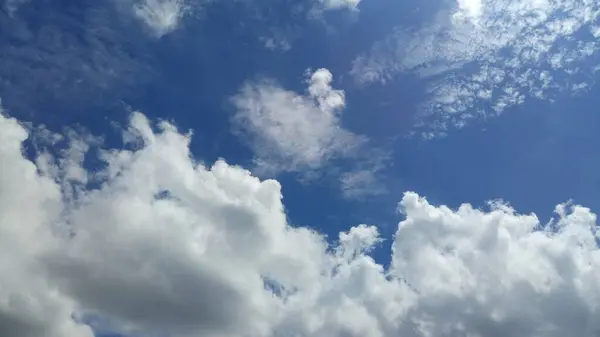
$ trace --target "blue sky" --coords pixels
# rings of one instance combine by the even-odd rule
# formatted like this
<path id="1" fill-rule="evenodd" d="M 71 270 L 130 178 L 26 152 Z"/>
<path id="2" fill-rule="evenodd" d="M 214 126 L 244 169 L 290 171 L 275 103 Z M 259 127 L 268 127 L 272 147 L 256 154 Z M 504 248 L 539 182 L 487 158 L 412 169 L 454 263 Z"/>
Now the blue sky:
<path id="1" fill-rule="evenodd" d="M 472 336 L 561 335 L 597 336 L 600 327 L 590 319 L 598 313 L 600 275 L 583 268 L 587 265 L 600 266 L 598 247 L 588 242 L 597 229 L 594 211 L 600 208 L 598 98 L 595 82 L 600 70 L 600 5 L 590 0 L 460 0 L 456 1 L 328 0 L 277 1 L 159 0 L 85 1 L 3 0 L 0 15 L 0 80 L 2 151 L 0 195 L 0 236 L 23 244 L 17 259 L 0 275 L 0 331 L 10 336 L 90 336 L 89 323 L 98 336 L 174 336 L 318 335 L 337 336 Z M 269 299 L 264 289 L 235 280 L 266 279 L 284 289 Z M 505 299 L 528 301 L 528 313 L 512 311 Z M 568 318 L 555 303 L 560 295 L 575 308 Z M 31 301 L 22 308 L 8 300 L 23 295 Z M 44 308 L 55 308 L 57 315 L 33 319 Z M 491 290 L 491 279 L 504 279 L 502 292 Z M 483 267 L 496 264 L 502 275 Z M 493 228 L 493 240 L 480 228 Z M 13 229 L 14 222 L 32 230 Z"/>

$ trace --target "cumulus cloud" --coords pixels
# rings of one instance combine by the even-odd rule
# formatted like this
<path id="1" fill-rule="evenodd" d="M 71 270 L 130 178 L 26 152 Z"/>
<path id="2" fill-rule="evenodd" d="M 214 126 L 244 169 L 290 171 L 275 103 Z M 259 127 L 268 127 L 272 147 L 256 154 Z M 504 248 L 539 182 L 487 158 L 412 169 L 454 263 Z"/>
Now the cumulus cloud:
<path id="1" fill-rule="evenodd" d="M 242 336 L 415 336 L 597 336 L 599 332 L 600 270 L 596 217 L 588 208 L 568 204 L 558 205 L 555 220 L 544 224 L 534 215 L 522 215 L 503 202 L 492 202 L 486 211 L 463 205 L 456 210 L 431 204 L 414 192 L 406 192 L 398 207 L 403 216 L 394 239 L 390 269 L 385 269 L 368 255 L 382 240 L 375 226 L 359 225 L 339 234 L 335 243 L 328 243 L 324 236 L 310 229 L 288 225 L 278 181 L 257 179 L 247 171 L 220 161 L 208 166 L 194 160 L 189 151 L 190 134 L 181 134 L 166 121 L 154 125 L 141 113 L 133 113 L 129 129 L 124 131 L 126 149 L 105 149 L 100 156 L 105 165 L 89 171 L 81 167 L 80 145 L 56 158 L 43 151 L 34 162 L 21 154 L 29 132 L 15 120 L 0 116 L 0 295 L 0 333 L 4 336 L 92 337 L 88 322 L 105 322 L 98 328 L 130 335 L 189 337 L 197 335 L 227 337 Z M 77 166 L 89 173 L 89 180 L 65 179 L 64 167 Z M 65 197 L 66 187 L 79 192 Z M 61 159 L 71 165 L 55 166 Z"/>
<path id="2" fill-rule="evenodd" d="M 417 74 L 428 81 L 427 101 L 422 105 L 422 125 L 424 134 L 442 135 L 450 128 L 461 127 L 476 118 L 497 116 L 508 108 L 522 103 L 528 99 L 548 99 L 560 92 L 580 91 L 582 87 L 593 84 L 599 44 L 596 33 L 599 25 L 600 3 L 589 0 L 531 1 L 525 0 L 458 0 L 455 7 L 441 9 L 430 22 L 417 29 L 400 27 L 383 40 L 374 44 L 370 52 L 360 56 L 355 60 L 352 73 L 359 82 L 387 81 L 398 73 L 409 72 Z"/>
<path id="3" fill-rule="evenodd" d="M 248 83 L 231 99 L 237 111 L 232 120 L 237 129 L 245 137 L 256 156 L 255 162 L 260 171 L 272 174 L 284 171 L 294 172 L 308 170 L 317 170 L 335 158 L 351 156 L 366 142 L 366 138 L 345 129 L 340 125 L 341 112 L 345 105 L 345 95 L 343 91 L 335 89 L 330 85 L 333 79 L 331 72 L 326 69 L 319 69 L 309 74 L 307 91 L 304 95 L 282 88 L 272 81 L 267 80 Z"/>

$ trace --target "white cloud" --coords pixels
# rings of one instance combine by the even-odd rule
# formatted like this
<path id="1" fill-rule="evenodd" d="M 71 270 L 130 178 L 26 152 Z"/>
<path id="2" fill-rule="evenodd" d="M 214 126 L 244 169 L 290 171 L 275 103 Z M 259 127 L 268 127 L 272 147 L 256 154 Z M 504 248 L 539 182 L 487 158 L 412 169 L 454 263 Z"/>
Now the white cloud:
<path id="1" fill-rule="evenodd" d="M 356 9 L 361 1 L 362 0 L 318 0 L 325 9 Z"/>
<path id="2" fill-rule="evenodd" d="M 459 8 L 458 14 L 463 15 L 471 19 L 476 20 L 481 16 L 482 12 L 482 0 L 457 0 Z"/>
<path id="3" fill-rule="evenodd" d="M 92 337 L 87 325 L 75 323 L 88 315 L 99 317 L 111 328 L 125 334 L 138 333 L 149 336 L 191 337 L 196 335 L 227 337 L 260 336 L 402 336 L 415 337 L 438 336 L 597 336 L 599 331 L 600 269 L 596 217 L 587 207 L 558 205 L 554 221 L 543 227 L 534 215 L 521 215 L 507 205 L 499 202 L 490 203 L 490 211 L 477 210 L 466 204 L 456 210 L 432 205 L 412 191 L 405 194 L 399 206 L 405 218 L 394 237 L 391 268 L 387 271 L 366 254 L 381 241 L 376 226 L 358 225 L 339 235 L 338 243 L 328 248 L 324 236 L 303 227 L 288 226 L 278 181 L 257 179 L 245 170 L 220 161 L 209 167 L 192 160 L 189 150 L 189 135 L 180 134 L 170 123 L 162 122 L 156 133 L 144 115 L 135 112 L 126 138 L 136 143 L 135 150 L 106 150 L 102 156 L 107 166 L 94 175 L 99 187 L 92 189 L 53 170 L 24 158 L 20 149 L 28 132 L 14 120 L 0 117 L 0 311 L 1 336 L 51 337 Z M 80 188 L 74 199 L 63 194 L 67 186 Z M 65 156 L 75 166 L 78 162 L 76 150 Z"/>
<path id="4" fill-rule="evenodd" d="M 146 25 L 152 32 L 156 36 L 160 37 L 174 31 L 178 26 L 183 17 L 187 14 L 190 9 L 187 3 L 187 0 L 139 0 L 134 3 L 132 8 L 134 15 Z"/>
<path id="5" fill-rule="evenodd" d="M 265 48 L 266 48 L 273 51 L 278 51 L 285 52 L 289 51 L 292 47 L 292 46 L 289 40 L 287 39 L 282 35 L 276 35 L 272 37 L 261 37 L 260 39 L 264 44 Z"/>
<path id="6" fill-rule="evenodd" d="M 0 336 L 11 336 L 36 337 L 44 336 L 57 337 L 93 337 L 89 327 L 77 325 L 70 317 L 77 305 L 47 282 L 48 276 L 38 258 L 42 256 L 51 248 L 53 241 L 51 232 L 54 221 L 60 214 L 61 193 L 60 188 L 50 179 L 39 175 L 35 164 L 24 159 L 21 153 L 21 143 L 27 136 L 25 129 L 14 120 L 5 118 L 0 113 L 0 215 L 0 281 Z"/>
<path id="7" fill-rule="evenodd" d="M 341 188 L 343 195 L 348 198 L 360 198 L 380 194 L 386 192 L 381 182 L 377 180 L 376 174 L 378 170 L 370 168 L 371 169 L 359 169 L 343 173 L 340 178 Z"/>
<path id="8" fill-rule="evenodd" d="M 309 75 L 307 93 L 302 95 L 282 88 L 270 81 L 248 83 L 232 99 L 237 111 L 233 118 L 234 125 L 247 139 L 256 156 L 255 161 L 259 171 L 272 174 L 284 171 L 318 170 L 334 158 L 352 156 L 367 139 L 340 127 L 340 114 L 345 105 L 344 91 L 335 89 L 331 86 L 332 74 L 326 69 L 318 69 Z"/>
<path id="9" fill-rule="evenodd" d="M 370 52 L 357 58 L 354 63 L 352 73 L 359 82 L 386 81 L 399 72 L 412 72 L 420 75 L 429 82 L 428 100 L 422 105 L 424 131 L 442 134 L 449 128 L 465 126 L 472 118 L 495 116 L 512 106 L 519 104 L 530 98 L 546 99 L 560 91 L 578 90 L 581 83 L 593 84 L 594 79 L 592 70 L 597 63 L 595 56 L 600 45 L 594 36 L 600 13 L 600 3 L 590 0 L 531 1 L 527 0 L 459 0 L 454 9 L 443 8 L 435 15 L 433 20 L 416 31 L 399 27 L 385 39 L 375 44 Z"/>
<path id="10" fill-rule="evenodd" d="M 340 185 L 343 196 L 350 199 L 361 199 L 372 196 L 379 195 L 389 192 L 384 184 L 385 178 L 381 172 L 388 166 L 391 159 L 388 153 L 375 149 L 370 149 L 365 156 L 369 158 L 361 162 L 352 170 L 342 173 L 340 177 Z"/>

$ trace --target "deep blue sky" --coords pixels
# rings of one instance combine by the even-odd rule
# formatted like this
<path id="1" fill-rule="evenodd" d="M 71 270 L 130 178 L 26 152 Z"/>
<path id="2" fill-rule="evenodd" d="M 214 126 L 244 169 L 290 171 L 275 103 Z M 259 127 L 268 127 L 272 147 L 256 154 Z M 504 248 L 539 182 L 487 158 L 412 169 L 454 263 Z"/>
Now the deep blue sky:
<path id="1" fill-rule="evenodd" d="M 298 184 L 292 175 L 282 177 L 284 192 L 292 221 L 305 224 L 320 224 L 323 230 L 333 232 L 359 220 L 394 226 L 398 218 L 393 214 L 394 204 L 405 189 L 415 190 L 438 202 L 456 205 L 466 201 L 479 204 L 491 198 L 503 198 L 524 211 L 534 211 L 546 215 L 556 203 L 571 198 L 591 206 L 598 200 L 598 185 L 595 170 L 598 161 L 593 151 L 599 136 L 594 134 L 598 104 L 594 88 L 575 97 L 568 94 L 558 95 L 554 104 L 536 100 L 509 109 L 499 118 L 476 122 L 443 138 L 430 141 L 405 137 L 410 130 L 418 104 L 425 99 L 423 80 L 416 76 L 401 74 L 384 85 L 365 86 L 354 83 L 348 73 L 354 59 L 397 26 L 413 27 L 430 16 L 435 7 L 382 0 L 370 0 L 360 4 L 360 12 L 327 12 L 322 20 L 311 20 L 289 12 L 290 5 L 284 2 L 238 3 L 214 3 L 195 17 L 187 17 L 179 29 L 159 39 L 149 38 L 135 21 L 118 15 L 111 6 L 93 1 L 37 1 L 22 5 L 12 18 L 2 13 L 1 95 L 5 107 L 12 115 L 56 128 L 76 122 L 98 134 L 104 133 L 110 122 L 125 120 L 128 106 L 142 111 L 152 118 L 168 118 L 184 129 L 195 129 L 193 148 L 194 155 L 209 162 L 222 157 L 233 163 L 247 164 L 252 154 L 230 131 L 228 119 L 232 109 L 228 101 L 244 81 L 262 76 L 274 78 L 285 88 L 302 92 L 304 86 L 302 74 L 306 68 L 328 68 L 334 75 L 337 87 L 346 90 L 348 105 L 342 124 L 352 130 L 367 135 L 393 152 L 393 165 L 386 169 L 386 183 L 390 188 L 387 194 L 365 201 L 341 200 L 335 188 L 322 181 L 315 184 Z M 292 49 L 285 52 L 267 50 L 256 37 L 273 29 L 290 31 Z M 321 208 L 323 202 L 335 207 Z"/>
<path id="2" fill-rule="evenodd" d="M 177 29 L 159 38 L 150 35 L 135 18 L 126 16 L 108 1 L 32 0 L 19 6 L 15 13 L 0 12 L 0 98 L 9 115 L 56 129 L 77 124 L 98 135 L 105 135 L 107 144 L 119 144 L 112 122 L 124 123 L 131 109 L 143 111 L 150 118 L 170 119 L 183 130 L 194 129 L 192 149 L 196 158 L 210 163 L 221 157 L 232 163 L 250 167 L 254 152 L 232 130 L 230 119 L 235 112 L 230 99 L 245 82 L 265 78 L 273 79 L 282 87 L 302 94 L 306 88 L 304 72 L 308 69 L 328 68 L 333 75 L 333 88 L 345 90 L 346 104 L 340 123 L 344 128 L 369 137 L 373 146 L 388 152 L 391 158 L 377 179 L 386 187 L 385 193 L 352 200 L 341 196 L 336 179 L 328 175 L 313 182 L 302 182 L 298 173 L 282 173 L 275 177 L 282 183 L 285 203 L 292 223 L 311 226 L 335 237 L 339 231 L 359 222 L 378 225 L 386 238 L 391 237 L 401 216 L 394 210 L 404 191 L 413 190 L 435 202 L 455 207 L 466 201 L 482 207 L 487 200 L 503 198 L 521 212 L 536 212 L 543 221 L 550 217 L 555 205 L 570 199 L 592 208 L 600 208 L 600 179 L 598 174 L 600 137 L 599 90 L 594 84 L 596 52 L 577 60 L 578 74 L 564 75 L 561 67 L 549 68 L 554 80 L 541 100 L 526 92 L 524 102 L 505 108 L 499 117 L 474 118 L 464 127 L 449 127 L 445 135 L 430 140 L 411 134 L 426 102 L 431 100 L 431 83 L 450 83 L 453 77 L 463 78 L 485 61 L 502 69 L 508 62 L 497 61 L 517 47 L 510 45 L 461 61 L 449 75 L 423 76 L 418 67 L 398 66 L 384 82 L 362 83 L 352 75 L 354 61 L 362 55 L 368 58 L 378 41 L 387 41 L 381 50 L 390 52 L 410 46 L 409 40 L 393 40 L 393 32 L 402 31 L 417 35 L 423 26 L 435 21 L 439 10 L 453 7 L 438 0 L 424 5 L 417 1 L 363 0 L 356 10 L 329 10 L 319 19 L 307 18 L 307 8 L 296 13 L 289 9 L 298 1 L 216 1 L 183 18 Z M 259 38 L 275 32 L 287 38 L 290 50 L 269 50 Z M 575 34 L 558 38 L 551 48 L 559 50 L 583 48 L 577 41 L 593 41 Z M 563 88 L 571 85 L 570 78 L 578 76 L 589 86 L 576 94 Z M 422 55 L 424 66 L 457 60 L 438 56 L 445 52 L 442 44 L 436 58 Z M 540 64 L 523 62 L 515 72 L 517 77 L 528 69 L 541 69 Z M 491 111 L 491 104 L 476 102 L 466 108 Z M 436 124 L 436 114 L 424 119 L 424 123 Z M 491 85 L 502 91 L 507 82 Z"/>
<path id="3" fill-rule="evenodd" d="M 503 198 L 524 211 L 534 211 L 547 216 L 556 203 L 570 198 L 593 207 L 599 195 L 595 168 L 598 162 L 593 150 L 600 136 L 596 135 L 598 96 L 594 87 L 580 95 L 558 94 L 554 102 L 532 100 L 507 110 L 498 118 L 476 121 L 461 130 L 452 131 L 445 137 L 428 141 L 416 137 L 408 138 L 419 103 L 425 100 L 425 80 L 409 73 L 401 74 L 384 84 L 363 85 L 355 83 L 349 73 L 354 59 L 399 26 L 410 28 L 430 19 L 437 6 L 381 0 L 363 1 L 358 12 L 340 11 L 326 12 L 322 19 L 313 20 L 291 13 L 287 2 L 233 3 L 213 3 L 200 14 L 185 18 L 179 29 L 158 39 L 149 37 L 135 20 L 124 17 L 108 4 L 91 1 L 52 1 L 36 0 L 22 5 L 11 17 L 2 12 L 0 93 L 5 107 L 11 115 L 55 128 L 77 123 L 97 134 L 105 134 L 111 121 L 124 121 L 128 107 L 142 111 L 152 118 L 168 118 L 183 128 L 196 130 L 192 145 L 195 157 L 210 162 L 222 156 L 232 163 L 247 165 L 253 154 L 230 132 L 229 119 L 233 109 L 228 101 L 244 81 L 262 77 L 273 78 L 287 89 L 303 92 L 303 73 L 308 68 L 328 68 L 334 75 L 335 87 L 345 89 L 348 103 L 342 122 L 349 129 L 366 135 L 392 153 L 393 164 L 386 168 L 385 177 L 388 193 L 361 201 L 341 199 L 337 190 L 326 181 L 310 184 L 299 184 L 293 175 L 281 176 L 292 222 L 319 225 L 322 230 L 334 233 L 352 223 L 368 221 L 393 227 L 399 218 L 393 212 L 395 203 L 404 190 L 414 190 L 437 202 L 455 205 L 465 202 L 480 204 L 491 198 Z M 257 36 L 273 30 L 289 31 L 291 49 L 285 52 L 266 49 Z M 333 207 L 322 208 L 323 202 Z"/>

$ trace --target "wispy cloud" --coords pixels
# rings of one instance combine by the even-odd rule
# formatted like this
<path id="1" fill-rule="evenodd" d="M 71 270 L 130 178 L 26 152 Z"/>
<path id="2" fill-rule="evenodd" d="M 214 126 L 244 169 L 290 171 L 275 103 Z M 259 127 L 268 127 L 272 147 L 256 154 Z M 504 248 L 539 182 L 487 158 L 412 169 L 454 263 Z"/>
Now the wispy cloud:
<path id="1" fill-rule="evenodd" d="M 557 92 L 575 90 L 594 81 L 593 68 L 598 64 L 596 53 L 600 45 L 597 40 L 599 23 L 600 3 L 589 0 L 532 1 L 524 0 L 460 0 L 454 7 L 441 9 L 431 22 L 414 31 L 400 27 L 385 39 L 375 44 L 370 52 L 357 58 L 354 63 L 352 73 L 357 80 L 364 83 L 387 80 L 401 72 L 414 72 L 429 82 L 427 103 L 423 103 L 421 121 L 424 134 L 433 136 L 445 133 L 448 128 L 462 127 L 475 118 L 499 115 L 506 109 L 532 98 L 549 99 Z"/>
<path id="2" fill-rule="evenodd" d="M 356 9 L 361 1 L 362 0 L 318 0 L 324 8 L 329 10 L 336 9 Z"/>
<path id="3" fill-rule="evenodd" d="M 147 26 L 155 36 L 160 37 L 173 31 L 177 28 L 185 15 L 188 14 L 191 9 L 187 0 L 139 0 L 132 4 L 132 8 L 133 14 Z"/>
<path id="4" fill-rule="evenodd" d="M 319 69 L 313 72 L 307 72 L 307 88 L 304 94 L 298 93 L 284 89 L 271 80 L 249 82 L 231 99 L 237 111 L 232 119 L 236 131 L 249 145 L 255 155 L 254 160 L 258 174 L 274 175 L 281 172 L 294 172 L 311 175 L 332 165 L 335 160 L 345 159 L 362 163 L 359 159 L 367 147 L 369 141 L 367 137 L 352 132 L 342 127 L 341 118 L 346 102 L 344 91 L 332 87 L 333 76 L 328 69 Z M 361 182 L 375 181 L 373 175 L 381 168 L 370 167 L 361 169 Z M 347 173 L 348 177 L 342 179 L 343 184 L 348 185 L 357 180 L 356 172 Z M 349 175 L 355 175 L 356 179 L 351 179 Z"/>
<path id="5" fill-rule="evenodd" d="M 6 107 L 22 115 L 43 111 L 43 117 L 57 110 L 67 113 L 83 113 L 101 106 L 106 110 L 108 105 L 118 104 L 118 100 L 128 96 L 139 86 L 147 83 L 157 75 L 157 71 L 151 67 L 146 36 L 130 28 L 129 23 L 123 21 L 119 13 L 110 3 L 86 6 L 79 12 L 62 10 L 55 2 L 34 1 L 23 5 L 11 18 L 0 10 L 0 20 L 2 24 L 2 36 L 4 44 L 0 51 L 0 89 Z M 35 23 L 26 19 L 31 16 L 38 18 Z"/>
<path id="6" fill-rule="evenodd" d="M 15 11 L 17 11 L 19 7 L 20 6 L 32 0 L 5 0 L 3 6 L 5 10 L 10 14 L 8 15 L 13 15 Z"/>
<path id="7" fill-rule="evenodd" d="M 353 133 L 341 127 L 340 122 L 341 112 L 345 105 L 345 93 L 331 87 L 332 75 L 327 69 L 319 69 L 308 75 L 306 94 L 300 94 L 286 90 L 269 80 L 247 83 L 232 100 L 237 111 L 233 118 L 234 126 L 245 136 L 256 156 L 255 162 L 260 171 L 270 174 L 286 171 L 316 170 L 327 164 L 332 158 L 350 156 L 366 141 L 365 137 Z"/>

